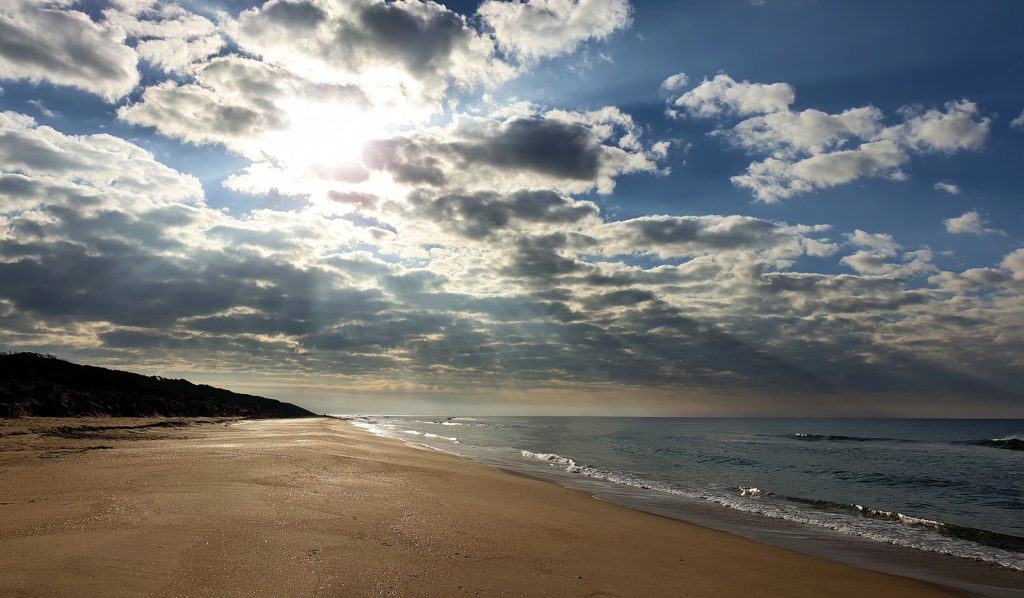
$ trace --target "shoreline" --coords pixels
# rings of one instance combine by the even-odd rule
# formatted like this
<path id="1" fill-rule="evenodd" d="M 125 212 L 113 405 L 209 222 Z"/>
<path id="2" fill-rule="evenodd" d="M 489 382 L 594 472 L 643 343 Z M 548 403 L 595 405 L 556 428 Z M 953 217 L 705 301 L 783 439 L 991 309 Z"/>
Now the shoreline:
<path id="1" fill-rule="evenodd" d="M 497 469 L 506 473 L 587 493 L 593 498 L 625 508 L 713 530 L 802 554 L 864 569 L 926 582 L 980 596 L 1024 597 L 1024 572 L 982 560 L 893 544 L 785 519 L 775 518 L 706 501 L 659 494 L 653 491 L 646 495 L 637 493 L 636 488 L 583 476 L 566 475 L 562 468 L 539 470 L 525 466 L 517 470 L 516 464 L 483 459 L 443 443 L 432 444 L 417 437 L 409 438 L 370 426 L 352 424 L 358 429 L 378 437 L 397 441 L 415 448 L 432 450 Z M 357 420 L 348 416 L 328 416 L 352 423 Z"/>
<path id="2" fill-rule="evenodd" d="M 6 480 L 0 498 L 0 595 L 199 595 L 493 595 L 679 595 L 852 596 L 872 593 L 912 596 L 960 595 L 952 588 L 849 566 L 600 500 L 586 492 L 521 476 L 440 451 L 417 450 L 401 440 L 381 438 L 337 419 L 208 421 L 185 426 L 95 430 L 68 437 L 48 435 L 41 419 L 0 424 L 0 471 Z"/>

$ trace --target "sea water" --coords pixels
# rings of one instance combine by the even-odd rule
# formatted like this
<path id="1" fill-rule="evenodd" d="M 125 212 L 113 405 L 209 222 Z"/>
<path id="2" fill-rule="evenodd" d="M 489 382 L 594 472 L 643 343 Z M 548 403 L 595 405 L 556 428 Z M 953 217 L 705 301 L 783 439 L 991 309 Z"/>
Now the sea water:
<path id="1" fill-rule="evenodd" d="M 1024 570 L 1024 420 L 606 418 L 602 417 L 386 417 L 355 417 L 353 423 L 376 433 L 426 445 L 499 466 L 577 486 L 585 480 L 587 489 L 604 489 L 630 506 L 678 504 L 679 511 L 701 504 L 750 516 L 821 529 L 842 536 L 979 561 L 1010 570 Z"/>

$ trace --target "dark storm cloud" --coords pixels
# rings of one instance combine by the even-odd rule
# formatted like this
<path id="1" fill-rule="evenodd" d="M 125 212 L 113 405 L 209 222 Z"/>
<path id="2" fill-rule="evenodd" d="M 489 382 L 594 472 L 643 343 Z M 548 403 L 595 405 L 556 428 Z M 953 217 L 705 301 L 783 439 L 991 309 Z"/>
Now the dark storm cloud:
<path id="1" fill-rule="evenodd" d="M 645 148 L 638 140 L 643 131 L 630 118 L 616 109 L 606 108 L 598 111 L 585 113 L 544 112 L 532 108 L 527 114 L 461 118 L 449 127 L 370 142 L 363 151 L 363 161 L 369 169 L 388 171 L 397 181 L 416 186 L 447 187 L 449 192 L 474 190 L 510 192 L 522 188 L 543 188 L 570 193 L 582 192 L 595 188 L 603 194 L 614 189 L 614 177 L 629 172 L 658 172 L 658 161 L 665 157 L 665 144 L 654 144 L 661 149 Z"/>
<path id="2" fill-rule="evenodd" d="M 392 4 L 374 3 L 364 7 L 359 14 L 360 28 L 350 27 L 339 28 L 336 33 L 339 43 L 357 45 L 370 48 L 402 63 L 413 72 L 436 66 L 437 62 L 447 61 L 457 40 L 466 35 L 465 24 L 460 16 L 450 11 L 438 11 L 425 16 L 421 14 L 415 15 L 398 5 Z"/>
<path id="3" fill-rule="evenodd" d="M 289 0 L 277 2 L 269 2 L 264 5 L 261 11 L 263 18 L 273 25 L 293 30 L 298 34 L 315 27 L 326 20 L 327 16 L 323 10 L 311 2 L 298 2 Z"/>
<path id="4" fill-rule="evenodd" d="M 0 176 L 0 193 L 7 197 L 12 197 L 20 199 L 37 196 L 40 185 L 32 179 L 23 175 L 13 174 L 4 174 Z"/>
<path id="5" fill-rule="evenodd" d="M 301 270 L 291 265 L 255 256 L 216 254 L 204 256 L 202 261 L 162 256 L 136 245 L 114 239 L 84 237 L 85 245 L 63 241 L 29 244 L 6 242 L 0 244 L 0 254 L 6 258 L 0 265 L 0 298 L 9 300 L 20 309 L 45 318 L 73 319 L 136 326 L 169 326 L 189 317 L 194 318 L 240 307 L 259 310 L 293 322 L 296 326 L 313 319 L 325 326 L 336 319 L 371 316 L 386 307 L 380 292 L 336 289 L 336 277 L 316 269 Z M 228 321 L 242 316 L 232 315 L 214 319 L 197 319 L 196 326 L 228 325 Z M 61 228 L 65 233 L 77 230 L 74 225 Z"/>
<path id="6" fill-rule="evenodd" d="M 503 270 L 508 276 L 544 280 L 578 272 L 586 268 L 573 257 L 567 257 L 563 252 L 569 243 L 569 238 L 564 233 L 554 233 L 549 235 L 533 236 L 522 236 L 515 241 L 511 258 L 511 263 Z"/>
<path id="7" fill-rule="evenodd" d="M 710 253 L 742 251 L 768 251 L 782 247 L 790 247 L 789 252 L 804 253 L 803 240 L 828 227 L 807 227 L 797 228 L 757 218 L 742 216 L 710 216 L 646 216 L 610 223 L 602 229 L 599 236 L 604 254 L 611 255 L 626 253 L 653 253 L 668 256 L 680 256 Z M 828 245 L 822 243 L 823 250 Z"/>
<path id="8" fill-rule="evenodd" d="M 589 286 L 598 287 L 625 287 L 637 285 L 663 285 L 677 283 L 687 280 L 687 274 L 674 267 L 669 266 L 656 269 L 645 270 L 641 269 L 625 270 L 607 273 L 599 271 L 595 271 L 582 278 L 581 282 Z"/>
<path id="9" fill-rule="evenodd" d="M 771 223 L 762 220 L 746 219 L 738 226 L 733 226 L 721 231 L 711 230 L 699 220 L 678 218 L 644 218 L 633 221 L 639 244 L 669 244 L 697 242 L 712 249 L 732 249 L 746 247 L 762 247 L 771 241 L 778 227 Z"/>
<path id="10" fill-rule="evenodd" d="M 572 380 L 604 380 L 630 384 L 664 384 L 712 379 L 712 362 L 728 354 L 745 376 L 768 379 L 766 357 L 704 324 L 699 325 L 660 304 L 649 290 L 629 289 L 585 296 L 575 311 L 565 302 L 575 300 L 572 291 L 485 298 L 436 290 L 445 280 L 426 270 L 397 273 L 383 264 L 353 258 L 332 260 L 340 271 L 377 277 L 384 289 L 403 300 L 394 304 L 379 291 L 346 288 L 343 280 L 317 268 L 301 268 L 255 254 L 202 253 L 187 257 L 155 254 L 135 238 L 161 238 L 159 215 L 184 227 L 194 222 L 194 212 L 165 209 L 138 224 L 125 214 L 101 213 L 91 219 L 60 208 L 49 212 L 54 219 L 43 228 L 42 239 L 72 238 L 76 240 L 2 244 L 0 298 L 18 310 L 49 322 L 92 322 L 108 327 L 96 333 L 105 348 L 121 351 L 244 351 L 255 359 L 297 359 L 280 337 L 291 338 L 303 351 L 305 361 L 336 354 L 341 361 L 328 367 L 332 371 L 356 371 L 395 364 L 393 351 L 406 355 L 405 367 L 428 373 L 441 364 L 450 368 L 453 379 L 478 375 L 543 380 L 557 373 Z M 520 238 L 514 263 L 532 277 L 574 273 L 585 266 L 557 254 L 573 242 L 564 234 Z M 608 319 L 603 310 L 628 309 L 633 315 Z M 794 384 L 781 378 L 776 367 L 770 378 L 778 385 Z"/>
<path id="11" fill-rule="evenodd" d="M 546 297 L 539 299 L 535 294 L 520 294 L 503 297 L 477 297 L 466 293 L 431 292 L 402 295 L 404 305 L 420 309 L 453 313 L 463 313 L 472 319 L 501 322 L 540 320 L 550 319 L 563 322 L 585 318 L 587 314 L 574 312 L 565 302 L 572 297 L 571 293 L 555 298 Z"/>
<path id="12" fill-rule="evenodd" d="M 419 216 L 424 216 L 456 231 L 463 236 L 473 239 L 485 238 L 508 227 L 514 221 L 517 225 L 530 223 L 543 224 L 571 224 L 589 217 L 598 217 L 597 207 L 592 202 L 576 201 L 547 190 L 535 191 L 521 190 L 508 194 L 482 192 L 458 194 L 447 194 L 435 197 L 422 192 L 416 193 L 409 197 Z"/>
<path id="13" fill-rule="evenodd" d="M 335 5 L 343 10 L 333 18 L 317 2 L 295 2 L 289 1 L 270 1 L 262 7 L 243 13 L 240 18 L 242 37 L 256 47 L 260 46 L 263 39 L 275 35 L 278 28 L 305 42 L 306 50 L 317 57 L 344 63 L 374 58 L 399 62 L 411 71 L 429 69 L 447 61 L 457 41 L 468 35 L 463 19 L 455 13 L 445 10 L 415 10 L 415 4 L 411 7 L 399 4 L 344 2 Z M 326 27 L 326 37 L 314 43 L 320 26 Z"/>
<path id="14" fill-rule="evenodd" d="M 598 175 L 602 151 L 601 143 L 591 129 L 584 124 L 543 119 L 522 119 L 507 123 L 498 134 L 485 138 L 452 143 L 450 147 L 465 165 L 482 164 L 510 170 L 524 169 L 565 179 L 592 180 Z"/>
<path id="15" fill-rule="evenodd" d="M 364 352 L 396 347 L 403 345 L 411 340 L 422 338 L 427 335 L 443 333 L 447 326 L 452 325 L 452 317 L 436 314 L 422 313 L 396 319 L 391 319 L 368 323 L 358 323 L 346 324 L 317 334 L 301 337 L 302 344 L 308 348 L 330 351 L 347 351 Z"/>
<path id="16" fill-rule="evenodd" d="M 773 272 L 763 276 L 762 280 L 766 283 L 768 289 L 773 291 L 782 292 L 786 291 L 817 294 L 833 291 L 849 291 L 866 290 L 894 291 L 901 288 L 901 282 L 898 278 L 890 276 L 866 276 L 843 274 L 833 276 L 829 275 L 813 273 L 797 273 Z"/>
<path id="17" fill-rule="evenodd" d="M 656 295 L 651 291 L 639 289 L 625 289 L 591 296 L 584 299 L 583 302 L 588 309 L 603 309 L 611 307 L 615 307 L 626 306 L 633 307 L 646 302 L 656 300 Z"/>
<path id="18" fill-rule="evenodd" d="M 365 146 L 363 152 L 363 159 L 369 168 L 390 171 L 397 182 L 415 185 L 426 184 L 439 187 L 445 184 L 447 179 L 441 159 L 429 154 L 435 147 L 409 139 L 393 139 L 372 141 Z"/>
<path id="19" fill-rule="evenodd" d="M 846 297 L 833 299 L 825 302 L 822 308 L 831 313 L 883 312 L 893 312 L 904 306 L 921 305 L 928 303 L 931 298 L 931 293 L 923 292 L 908 291 L 881 298 L 871 297 Z"/>

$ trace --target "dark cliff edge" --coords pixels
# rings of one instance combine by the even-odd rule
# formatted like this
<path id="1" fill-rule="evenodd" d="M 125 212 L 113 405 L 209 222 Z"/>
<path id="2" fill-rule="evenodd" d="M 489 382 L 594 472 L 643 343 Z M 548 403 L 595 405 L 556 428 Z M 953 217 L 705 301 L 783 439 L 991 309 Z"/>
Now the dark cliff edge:
<path id="1" fill-rule="evenodd" d="M 146 376 L 129 372 L 76 364 L 50 356 L 31 353 L 0 354 L 0 417 L 68 417 L 91 416 L 134 417 L 228 417 L 273 418 L 308 417 L 316 415 L 295 405 L 263 397 L 236 393 L 207 385 L 198 385 L 185 380 Z"/>

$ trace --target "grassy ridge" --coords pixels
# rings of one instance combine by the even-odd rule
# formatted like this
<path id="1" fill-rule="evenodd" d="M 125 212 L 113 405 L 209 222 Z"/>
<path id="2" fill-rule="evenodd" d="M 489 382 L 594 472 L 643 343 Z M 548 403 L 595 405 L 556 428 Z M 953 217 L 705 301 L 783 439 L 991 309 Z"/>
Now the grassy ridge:
<path id="1" fill-rule="evenodd" d="M 0 354 L 0 417 L 40 416 L 46 417 L 101 416 L 132 417 L 162 416 L 169 417 L 214 417 L 235 416 L 261 418 L 305 417 L 315 415 L 300 407 L 272 399 L 237 393 L 205 385 L 197 385 L 185 380 L 146 376 L 122 371 L 71 363 L 54 357 L 32 353 Z"/>

